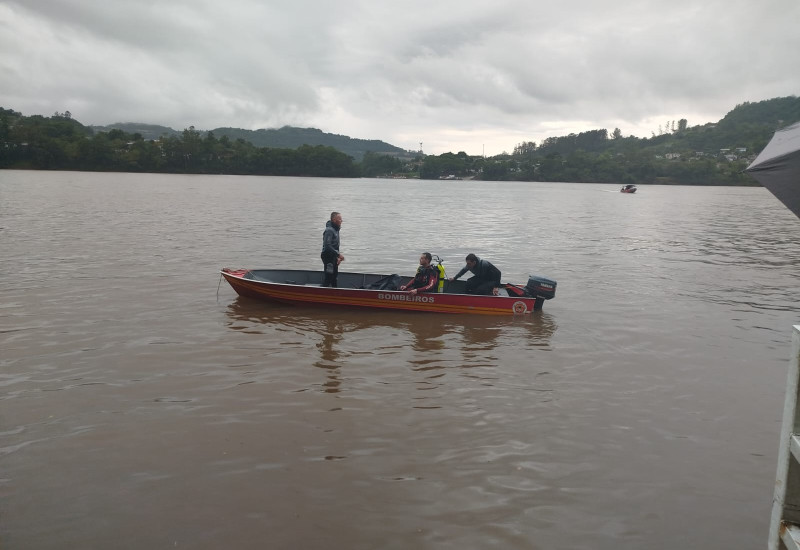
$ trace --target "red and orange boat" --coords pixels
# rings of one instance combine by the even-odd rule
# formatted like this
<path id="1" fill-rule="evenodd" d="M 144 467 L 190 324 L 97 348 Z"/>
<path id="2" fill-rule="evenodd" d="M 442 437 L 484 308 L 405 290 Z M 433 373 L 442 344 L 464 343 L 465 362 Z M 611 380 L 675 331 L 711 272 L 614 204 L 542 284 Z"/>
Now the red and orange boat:
<path id="1" fill-rule="evenodd" d="M 392 275 L 338 272 L 338 288 L 322 287 L 324 275 L 322 271 L 247 269 L 237 269 L 223 268 L 220 273 L 236 292 L 242 296 L 295 305 L 329 306 L 414 311 L 437 313 L 461 313 L 491 315 L 522 315 L 541 310 L 545 300 L 554 298 L 557 282 L 538 276 L 530 276 L 526 286 L 504 283 L 499 288 L 498 295 L 475 295 L 466 293 L 465 281 L 443 281 L 440 292 L 421 293 L 413 295 L 406 291 L 395 290 L 399 281 L 406 282 L 411 278 Z"/>

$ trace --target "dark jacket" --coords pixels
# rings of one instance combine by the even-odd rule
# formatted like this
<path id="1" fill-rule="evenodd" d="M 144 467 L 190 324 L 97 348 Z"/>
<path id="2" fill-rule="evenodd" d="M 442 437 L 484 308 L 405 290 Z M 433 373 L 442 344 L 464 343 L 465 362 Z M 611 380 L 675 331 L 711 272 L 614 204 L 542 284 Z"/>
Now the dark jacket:
<path id="1" fill-rule="evenodd" d="M 327 253 L 331 255 L 339 256 L 340 240 L 339 233 L 340 227 L 334 224 L 330 220 L 326 223 L 326 227 L 323 233 L 322 248 L 322 253 Z"/>
<path id="2" fill-rule="evenodd" d="M 401 287 L 401 290 L 410 290 L 415 288 L 422 292 L 431 292 L 435 290 L 438 282 L 438 270 L 431 266 L 424 268 L 420 266 L 414 278 L 407 284 Z"/>
<path id="3" fill-rule="evenodd" d="M 494 281 L 499 287 L 501 279 L 501 271 L 488 261 L 478 258 L 475 266 L 472 270 L 466 264 L 452 279 L 457 279 L 469 271 L 476 277 L 484 281 Z"/>

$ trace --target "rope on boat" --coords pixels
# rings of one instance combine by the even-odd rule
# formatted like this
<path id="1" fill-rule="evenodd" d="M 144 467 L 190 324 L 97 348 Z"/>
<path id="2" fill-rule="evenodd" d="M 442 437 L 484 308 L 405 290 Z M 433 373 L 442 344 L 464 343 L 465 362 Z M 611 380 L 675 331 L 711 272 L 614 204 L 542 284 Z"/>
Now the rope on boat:
<path id="1" fill-rule="evenodd" d="M 221 286 L 221 282 L 223 278 L 221 272 L 220 274 L 218 286 L 217 293 L 217 303 L 219 300 L 219 291 Z"/>

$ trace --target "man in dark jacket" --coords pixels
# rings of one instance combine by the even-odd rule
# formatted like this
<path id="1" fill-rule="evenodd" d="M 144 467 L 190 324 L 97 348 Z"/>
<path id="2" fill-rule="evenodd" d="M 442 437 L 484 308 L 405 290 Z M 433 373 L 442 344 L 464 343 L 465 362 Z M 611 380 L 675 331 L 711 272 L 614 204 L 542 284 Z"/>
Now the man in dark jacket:
<path id="1" fill-rule="evenodd" d="M 325 276 L 322 286 L 327 287 L 337 287 L 338 266 L 346 258 L 339 252 L 340 244 L 339 232 L 342 222 L 342 217 L 340 213 L 336 212 L 332 212 L 329 220 L 326 225 L 323 235 L 321 258 L 323 263 Z"/>
<path id="2" fill-rule="evenodd" d="M 438 272 L 435 268 L 431 266 L 432 256 L 429 252 L 424 252 L 420 257 L 420 265 L 414 278 L 407 284 L 399 288 L 404 291 L 409 290 L 412 295 L 416 295 L 419 292 L 435 292 L 438 281 Z"/>
<path id="3" fill-rule="evenodd" d="M 456 280 L 468 271 L 474 275 L 466 283 L 466 293 L 473 294 L 490 295 L 495 293 L 495 289 L 501 286 L 501 271 L 488 261 L 481 259 L 471 252 L 466 257 L 466 265 L 453 277 L 449 279 L 451 281 Z"/>

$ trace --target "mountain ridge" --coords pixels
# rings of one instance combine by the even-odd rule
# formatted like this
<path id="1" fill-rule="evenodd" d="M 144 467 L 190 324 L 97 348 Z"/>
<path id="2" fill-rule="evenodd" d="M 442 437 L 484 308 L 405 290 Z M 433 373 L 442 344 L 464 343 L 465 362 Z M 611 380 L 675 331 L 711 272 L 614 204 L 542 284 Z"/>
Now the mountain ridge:
<path id="1" fill-rule="evenodd" d="M 200 131 L 202 136 L 210 132 L 217 138 L 225 136 L 232 141 L 242 139 L 257 147 L 296 149 L 302 145 L 329 146 L 351 156 L 357 161 L 361 161 L 367 152 L 400 157 L 409 157 L 414 155 L 401 148 L 380 140 L 370 140 L 351 137 L 339 134 L 328 133 L 316 128 L 301 128 L 286 125 L 280 128 L 267 128 L 251 130 L 229 127 L 221 127 L 206 131 Z M 133 134 L 137 133 L 147 140 L 156 140 L 165 135 L 173 137 L 181 136 L 182 132 L 166 126 L 153 124 L 126 122 L 119 122 L 104 126 L 88 126 L 95 132 L 107 132 L 115 129 Z"/>

